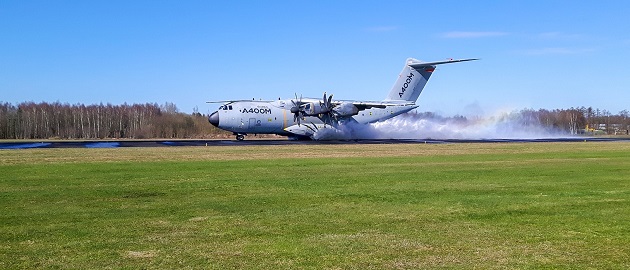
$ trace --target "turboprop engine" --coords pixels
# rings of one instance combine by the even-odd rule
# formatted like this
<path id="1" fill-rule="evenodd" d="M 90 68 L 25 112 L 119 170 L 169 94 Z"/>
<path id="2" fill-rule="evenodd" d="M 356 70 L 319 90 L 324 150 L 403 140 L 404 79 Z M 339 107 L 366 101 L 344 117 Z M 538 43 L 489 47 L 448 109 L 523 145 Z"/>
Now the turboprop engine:
<path id="1" fill-rule="evenodd" d="M 354 104 L 348 102 L 344 102 L 332 108 L 333 113 L 337 116 L 343 116 L 341 117 L 356 115 L 358 114 L 359 110 Z"/>
<path id="2" fill-rule="evenodd" d="M 290 110 L 294 116 L 294 120 L 298 123 L 298 127 L 301 123 L 300 120 L 305 116 L 316 116 L 333 113 L 332 112 L 334 105 L 331 103 L 332 99 L 332 94 L 328 98 L 325 91 L 324 93 L 322 101 L 316 102 L 302 102 L 302 96 L 298 99 L 296 93 L 296 99 L 291 101 L 293 105 Z"/>

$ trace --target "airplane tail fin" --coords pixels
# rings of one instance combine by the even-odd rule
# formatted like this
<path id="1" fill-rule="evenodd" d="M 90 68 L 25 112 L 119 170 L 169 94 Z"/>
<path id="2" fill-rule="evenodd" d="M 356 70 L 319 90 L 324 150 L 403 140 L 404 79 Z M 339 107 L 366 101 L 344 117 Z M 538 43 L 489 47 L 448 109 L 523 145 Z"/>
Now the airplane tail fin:
<path id="1" fill-rule="evenodd" d="M 479 59 L 466 59 L 450 60 L 434 62 L 423 62 L 413 58 L 408 58 L 404 67 L 397 80 L 384 101 L 401 101 L 416 102 L 419 96 L 435 69 L 437 65 L 451 63 L 470 61 Z"/>

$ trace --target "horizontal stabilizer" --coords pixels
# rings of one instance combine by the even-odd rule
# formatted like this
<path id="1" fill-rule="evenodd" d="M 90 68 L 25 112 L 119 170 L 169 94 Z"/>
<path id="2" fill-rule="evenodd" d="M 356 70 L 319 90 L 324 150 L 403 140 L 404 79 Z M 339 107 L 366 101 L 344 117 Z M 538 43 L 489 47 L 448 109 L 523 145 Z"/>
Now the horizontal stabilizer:
<path id="1" fill-rule="evenodd" d="M 417 69 L 418 68 L 431 66 L 443 64 L 454 63 L 470 61 L 478 60 L 480 60 L 476 58 L 472 58 L 470 59 L 452 59 L 443 61 L 429 62 L 413 62 L 409 63 L 409 67 L 410 66 Z"/>

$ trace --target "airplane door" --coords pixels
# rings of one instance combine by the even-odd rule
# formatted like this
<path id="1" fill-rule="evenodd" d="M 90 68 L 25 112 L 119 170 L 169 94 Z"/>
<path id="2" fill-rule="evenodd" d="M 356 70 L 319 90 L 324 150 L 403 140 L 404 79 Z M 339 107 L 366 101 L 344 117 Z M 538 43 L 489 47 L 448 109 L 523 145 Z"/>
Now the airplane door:
<path id="1" fill-rule="evenodd" d="M 258 120 L 255 118 L 249 118 L 249 129 L 257 129 L 255 128 L 261 125 L 260 121 L 256 121 Z"/>

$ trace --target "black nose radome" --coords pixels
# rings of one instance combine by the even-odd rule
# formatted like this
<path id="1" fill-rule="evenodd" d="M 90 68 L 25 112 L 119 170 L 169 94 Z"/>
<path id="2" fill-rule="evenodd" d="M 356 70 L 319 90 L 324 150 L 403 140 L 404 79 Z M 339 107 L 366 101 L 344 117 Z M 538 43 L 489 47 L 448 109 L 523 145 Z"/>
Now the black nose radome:
<path id="1" fill-rule="evenodd" d="M 208 120 L 213 126 L 218 127 L 219 123 L 219 118 L 218 111 L 214 111 L 208 118 Z"/>

